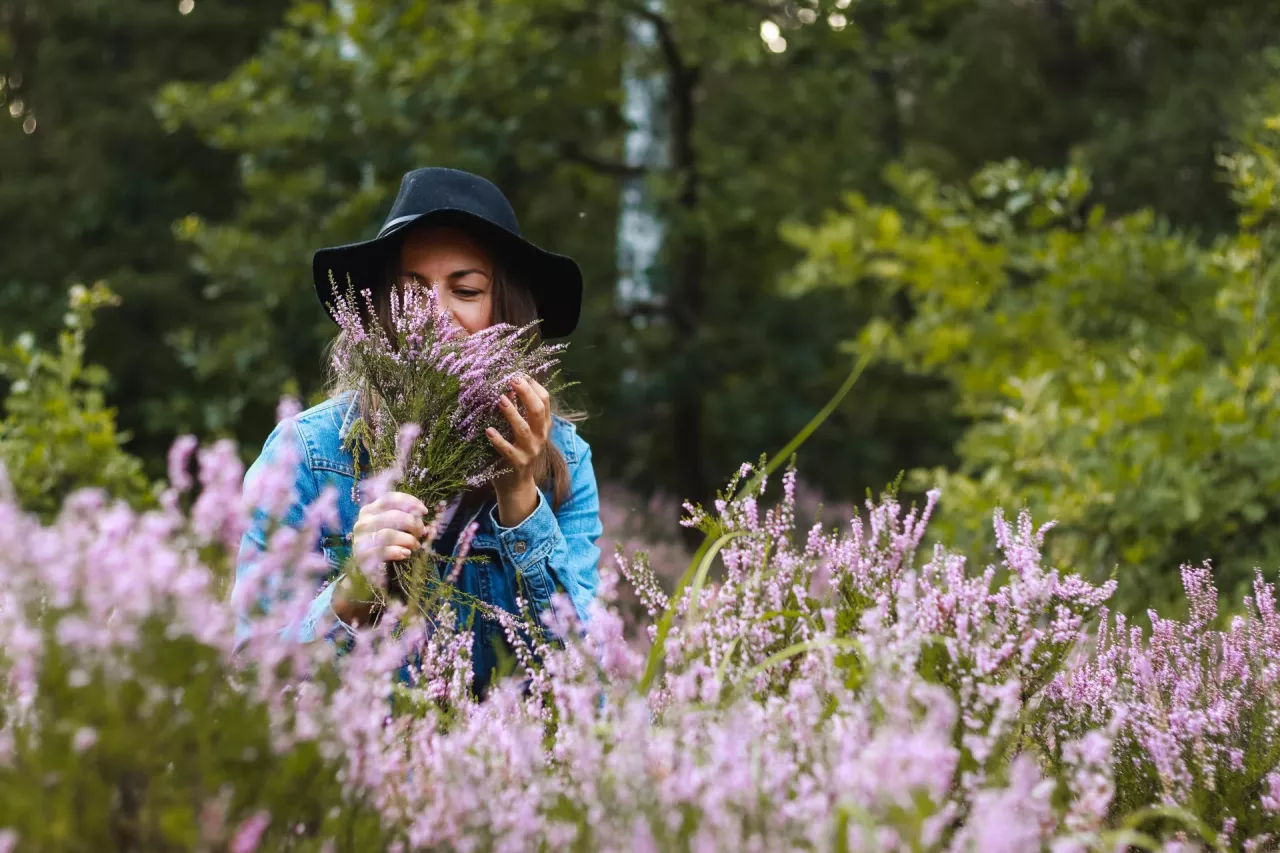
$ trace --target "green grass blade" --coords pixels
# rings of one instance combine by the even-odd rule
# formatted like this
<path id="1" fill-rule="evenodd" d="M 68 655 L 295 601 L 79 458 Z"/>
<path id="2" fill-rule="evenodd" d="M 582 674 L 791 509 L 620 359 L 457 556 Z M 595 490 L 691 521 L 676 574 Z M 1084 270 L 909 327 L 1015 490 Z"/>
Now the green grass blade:
<path id="1" fill-rule="evenodd" d="M 679 598 L 685 588 L 691 581 L 703 559 L 714 543 L 712 534 L 708 533 L 699 549 L 694 555 L 689 566 L 681 577 L 670 599 L 670 603 L 658 622 L 653 645 L 647 658 L 645 668 L 638 686 L 639 691 L 642 695 L 647 694 L 660 666 L 665 646 L 665 641 L 673 623 L 675 611 Z"/>
<path id="2" fill-rule="evenodd" d="M 865 652 L 861 643 L 853 638 L 826 637 L 815 640 L 806 641 L 794 644 L 770 656 L 744 673 L 742 681 L 746 682 L 773 666 L 781 662 L 809 651 L 832 647 L 844 650 L 858 651 L 865 656 Z"/>
<path id="3" fill-rule="evenodd" d="M 1202 819 L 1181 807 L 1169 805 L 1153 805 L 1135 811 L 1124 820 L 1121 828 L 1135 830 L 1150 819 L 1163 818 L 1176 821 L 1197 834 L 1210 846 L 1225 853 L 1226 849 L 1220 842 L 1216 833 Z"/>
<path id="4" fill-rule="evenodd" d="M 721 535 L 712 545 L 703 556 L 698 565 L 697 571 L 693 578 L 689 609 L 686 621 L 691 624 L 696 622 L 698 614 L 698 601 L 710 568 L 717 554 L 729 541 L 747 535 L 743 530 Z"/>
<path id="5" fill-rule="evenodd" d="M 758 472 L 739 490 L 738 494 L 749 494 L 758 488 L 761 480 L 770 475 L 789 459 L 835 410 L 852 389 L 873 360 L 872 353 L 864 353 L 858 360 L 843 384 L 823 408 L 781 449 L 770 459 L 762 470 Z"/>
<path id="6" fill-rule="evenodd" d="M 671 598 L 671 604 L 659 620 L 653 646 L 650 651 L 638 687 L 640 694 L 646 695 L 658 673 L 665 648 L 665 641 L 673 623 L 676 604 L 687 585 L 700 575 L 703 580 L 710 565 L 709 559 L 704 570 L 703 563 L 710 551 L 711 559 L 725 541 L 723 534 L 717 538 L 713 530 L 707 534 L 679 582 Z M 829 401 L 788 444 L 783 447 L 738 493 L 756 488 L 761 479 L 776 470 L 784 460 L 790 458 L 833 412 L 852 389 L 872 360 L 871 353 L 866 353 L 859 358 L 846 380 Z"/>

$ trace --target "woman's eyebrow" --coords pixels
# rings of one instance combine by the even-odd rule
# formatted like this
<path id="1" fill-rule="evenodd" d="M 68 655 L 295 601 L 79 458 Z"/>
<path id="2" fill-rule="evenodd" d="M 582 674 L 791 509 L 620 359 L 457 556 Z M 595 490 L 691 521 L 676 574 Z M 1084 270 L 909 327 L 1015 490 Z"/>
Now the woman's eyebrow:
<path id="1" fill-rule="evenodd" d="M 449 274 L 448 279 L 454 281 L 463 278 L 468 275 L 473 274 L 479 274 L 489 278 L 491 277 L 487 271 L 477 268 L 470 268 L 455 271 Z"/>
<path id="2" fill-rule="evenodd" d="M 448 281 L 455 281 L 471 274 L 479 274 L 491 279 L 491 275 L 486 270 L 478 268 L 468 268 L 454 271 L 447 276 Z M 425 282 L 427 277 L 420 273 L 412 270 L 405 270 L 400 273 L 401 277 L 411 277 Z"/>

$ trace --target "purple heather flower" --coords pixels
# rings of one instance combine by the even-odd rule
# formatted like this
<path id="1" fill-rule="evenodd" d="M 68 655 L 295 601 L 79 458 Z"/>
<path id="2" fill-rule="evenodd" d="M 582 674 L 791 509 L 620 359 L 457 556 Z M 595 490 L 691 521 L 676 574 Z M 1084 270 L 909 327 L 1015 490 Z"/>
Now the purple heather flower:
<path id="1" fill-rule="evenodd" d="M 197 440 L 193 435 L 185 435 L 175 440 L 168 453 L 168 476 L 171 487 L 181 493 L 186 491 L 192 487 L 193 483 L 189 468 L 191 456 L 199 444 Z"/>
<path id="2" fill-rule="evenodd" d="M 92 747 L 98 740 L 98 734 L 96 730 L 90 727 L 80 727 L 74 734 L 72 740 L 72 748 L 75 753 L 83 753 Z"/>
<path id="3" fill-rule="evenodd" d="M 237 830 L 230 843 L 229 850 L 233 853 L 254 853 L 258 848 L 262 837 L 271 821 L 270 812 L 260 811 L 243 822 Z"/>

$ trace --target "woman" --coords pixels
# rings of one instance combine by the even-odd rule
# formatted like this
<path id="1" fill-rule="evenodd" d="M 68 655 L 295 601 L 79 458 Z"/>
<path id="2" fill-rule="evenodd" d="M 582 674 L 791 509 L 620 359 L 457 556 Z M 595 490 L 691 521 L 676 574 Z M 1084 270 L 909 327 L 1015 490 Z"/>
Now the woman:
<path id="1" fill-rule="evenodd" d="M 438 553 L 455 553 L 459 534 L 472 520 L 479 524 L 470 551 L 489 560 L 465 563 L 457 584 L 463 592 L 517 614 L 516 596 L 523 595 L 535 613 L 547 608 L 555 591 L 568 592 L 580 617 L 585 619 L 598 582 L 599 501 L 589 448 L 570 422 L 554 414 L 554 401 L 538 382 L 518 379 L 499 405 L 512 428 L 513 442 L 490 429 L 487 437 L 512 470 L 491 484 L 454 500 L 450 522 L 434 543 L 423 542 L 425 506 L 410 494 L 390 493 L 362 507 L 355 501 L 355 462 L 342 441 L 362 402 L 350 390 L 336 389 L 331 399 L 277 426 L 246 476 L 246 492 L 288 440 L 300 450 L 294 486 L 298 499 L 281 521 L 297 527 L 306 509 L 327 488 L 337 488 L 339 525 L 317 541 L 332 570 L 296 631 L 301 640 L 348 637 L 374 617 L 369 604 L 353 600 L 340 568 L 351 555 L 396 563 L 428 544 Z M 453 169 L 427 168 L 408 173 L 383 227 L 375 240 L 317 251 L 313 264 L 314 287 L 331 316 L 331 279 L 374 290 L 377 322 L 387 323 L 391 288 L 434 288 L 461 328 L 473 333 L 500 321 L 521 326 L 538 319 L 543 337 L 562 337 L 572 332 L 579 318 L 582 276 L 573 260 L 541 250 L 522 238 L 512 207 L 497 187 L 482 178 Z M 493 621 L 478 617 L 474 624 L 474 667 L 477 690 L 488 684 L 504 635 Z M 259 510 L 241 543 L 236 584 L 244 583 L 263 549 L 270 520 Z"/>

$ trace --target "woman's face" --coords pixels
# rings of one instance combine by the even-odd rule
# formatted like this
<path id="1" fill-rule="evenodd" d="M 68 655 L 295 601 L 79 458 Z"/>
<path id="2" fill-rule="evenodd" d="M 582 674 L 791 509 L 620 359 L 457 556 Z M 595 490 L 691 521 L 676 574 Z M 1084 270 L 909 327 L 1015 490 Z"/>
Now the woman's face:
<path id="1" fill-rule="evenodd" d="M 450 311 L 460 326 L 470 334 L 489 327 L 492 323 L 493 289 L 493 264 L 482 248 L 463 231 L 451 227 L 429 226 L 411 231 L 406 237 L 400 252 L 399 281 L 402 289 L 434 287 L 442 307 Z"/>

